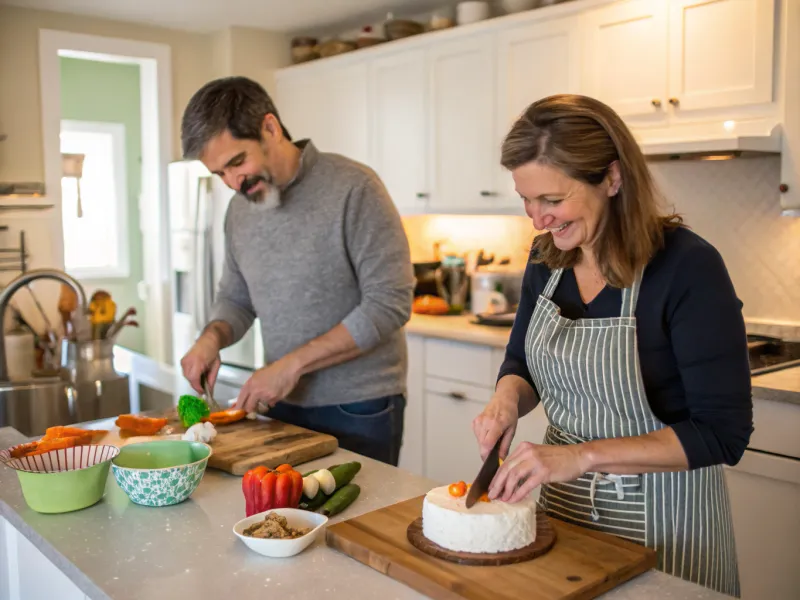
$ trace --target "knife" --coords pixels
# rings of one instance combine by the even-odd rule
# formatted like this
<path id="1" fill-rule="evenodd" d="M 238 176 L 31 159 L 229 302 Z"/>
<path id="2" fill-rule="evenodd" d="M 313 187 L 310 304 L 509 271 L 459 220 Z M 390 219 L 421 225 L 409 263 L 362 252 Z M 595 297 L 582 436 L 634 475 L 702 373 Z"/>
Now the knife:
<path id="1" fill-rule="evenodd" d="M 200 382 L 203 389 L 206 400 L 212 412 L 217 412 L 222 410 L 218 403 L 214 400 L 213 395 L 208 384 L 207 372 L 201 373 Z"/>
<path id="2" fill-rule="evenodd" d="M 469 510 L 484 493 L 488 492 L 489 487 L 500 465 L 499 460 L 499 451 L 502 440 L 504 436 L 501 435 L 488 455 L 481 468 L 476 478 L 469 489 L 466 500 L 466 506 Z"/>

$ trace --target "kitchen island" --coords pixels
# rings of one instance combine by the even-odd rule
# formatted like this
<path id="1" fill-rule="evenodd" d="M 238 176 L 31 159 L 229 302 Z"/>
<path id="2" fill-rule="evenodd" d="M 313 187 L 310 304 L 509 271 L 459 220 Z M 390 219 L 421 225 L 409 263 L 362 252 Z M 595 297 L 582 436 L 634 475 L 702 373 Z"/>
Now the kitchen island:
<path id="1" fill-rule="evenodd" d="M 191 499 L 173 507 L 149 508 L 132 504 L 110 475 L 103 501 L 82 511 L 58 515 L 39 514 L 26 507 L 15 472 L 0 465 L 0 598 L 15 600 L 107 600 L 198 598 L 255 598 L 277 593 L 293 600 L 328 598 L 369 599 L 379 598 L 417 599 L 425 596 L 326 546 L 322 536 L 302 554 L 286 559 L 269 559 L 249 551 L 231 532 L 232 525 L 244 516 L 244 504 L 240 488 L 241 478 L 210 469 Z M 358 500 L 343 513 L 331 519 L 330 524 L 426 493 L 436 482 L 340 449 L 334 454 L 303 466 L 311 469 L 352 460 L 361 460 L 363 467 L 356 480 L 363 490 Z M 602 596 L 610 600 L 656 599 L 685 600 L 722 600 L 727 597 L 656 571 L 650 571 Z M 15 429 L 4 428 L 0 430 L 1 449 L 26 441 Z M 111 423 L 94 423 L 93 427 L 109 427 Z"/>

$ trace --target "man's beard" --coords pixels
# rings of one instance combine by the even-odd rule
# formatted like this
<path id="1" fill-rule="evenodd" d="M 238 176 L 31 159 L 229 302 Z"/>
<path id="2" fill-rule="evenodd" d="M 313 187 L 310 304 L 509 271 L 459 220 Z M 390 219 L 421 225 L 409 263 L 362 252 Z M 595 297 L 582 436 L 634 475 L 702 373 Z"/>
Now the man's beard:
<path id="1" fill-rule="evenodd" d="M 268 206 L 275 206 L 279 205 L 281 196 L 280 190 L 274 183 L 271 174 L 265 170 L 259 175 L 250 176 L 245 178 L 240 186 L 239 192 L 249 201 L 255 203 L 262 203 Z M 249 192 L 252 188 L 256 186 L 259 182 L 263 182 L 266 189 L 261 191 L 257 191 L 251 194 Z"/>

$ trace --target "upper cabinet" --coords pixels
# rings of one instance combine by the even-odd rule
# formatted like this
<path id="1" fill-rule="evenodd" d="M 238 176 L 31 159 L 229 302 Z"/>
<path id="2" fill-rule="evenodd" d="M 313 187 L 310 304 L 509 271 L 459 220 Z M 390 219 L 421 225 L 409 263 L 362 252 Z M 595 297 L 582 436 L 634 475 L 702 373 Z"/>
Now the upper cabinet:
<path id="1" fill-rule="evenodd" d="M 490 35 L 475 35 L 471 37 L 433 46 L 429 50 L 429 70 L 431 85 L 430 112 L 432 138 L 431 142 L 434 185 L 429 207 L 442 212 L 459 212 L 472 209 L 481 211 L 488 200 L 497 195 L 494 166 L 496 150 L 493 116 L 495 112 L 495 67 L 493 39 Z"/>
<path id="2" fill-rule="evenodd" d="M 796 94 L 790 75 L 798 71 L 793 30 L 786 25 L 798 20 L 796 0 L 576 0 L 463 27 L 422 35 L 283 70 L 278 73 L 279 107 L 293 136 L 314 138 L 321 150 L 339 152 L 375 168 L 402 213 L 524 214 L 509 173 L 500 166 L 501 143 L 515 120 L 532 102 L 557 93 L 582 93 L 605 102 L 621 115 L 647 154 L 672 155 L 676 152 L 750 150 L 776 152 L 781 144 L 781 134 L 795 138 L 797 127 L 781 127 L 799 107 L 787 103 Z M 795 186 L 790 167 L 782 177 L 788 188 Z M 800 162 L 791 156 L 783 162 L 800 170 Z"/>
<path id="3" fill-rule="evenodd" d="M 583 20 L 583 36 L 584 41 L 583 64 L 584 93 L 606 103 L 623 117 L 635 124 L 663 125 L 666 119 L 665 105 L 668 86 L 668 14 L 666 0 L 634 0 L 609 5 L 585 14 Z"/>
<path id="4" fill-rule="evenodd" d="M 669 0 L 669 101 L 677 111 L 689 111 L 735 107 L 770 103 L 773 99 L 773 75 L 775 0 Z"/>
<path id="5" fill-rule="evenodd" d="M 775 2 L 770 0 L 628 0 L 586 12 L 583 16 L 584 39 L 583 72 L 586 93 L 606 102 L 634 127 L 664 127 L 671 118 L 698 117 L 696 111 L 724 112 L 734 107 L 769 104 L 773 101 L 774 34 Z"/>
<path id="6" fill-rule="evenodd" d="M 396 205 L 404 213 L 414 212 L 424 207 L 430 196 L 428 125 L 428 83 L 426 55 L 422 49 L 391 54 L 372 61 L 370 67 L 370 89 L 372 156 L 372 166 L 380 175 Z"/>
<path id="7" fill-rule="evenodd" d="M 495 144 L 498 150 L 496 164 L 500 201 L 505 205 L 521 206 L 521 200 L 516 192 L 510 174 L 499 166 L 500 152 L 503 140 L 514 123 L 533 102 L 557 93 L 581 93 L 580 50 L 580 33 L 576 16 L 529 23 L 498 31 L 496 44 L 497 50 L 497 112 Z"/>

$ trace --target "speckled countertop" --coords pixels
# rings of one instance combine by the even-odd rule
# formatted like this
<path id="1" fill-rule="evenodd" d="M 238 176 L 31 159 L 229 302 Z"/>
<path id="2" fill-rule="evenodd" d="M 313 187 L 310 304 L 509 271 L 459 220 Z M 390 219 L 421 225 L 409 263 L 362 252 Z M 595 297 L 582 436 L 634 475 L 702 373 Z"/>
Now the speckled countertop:
<path id="1" fill-rule="evenodd" d="M 182 598 L 258 598 L 274 592 L 296 600 L 317 600 L 321 597 L 360 599 L 391 598 L 400 600 L 425 598 L 417 592 L 327 547 L 321 538 L 302 554 L 288 559 L 267 559 L 249 551 L 231 532 L 232 525 L 244 515 L 240 487 L 241 478 L 210 469 L 191 499 L 174 507 L 148 508 L 132 504 L 110 475 L 103 501 L 87 509 L 60 515 L 43 515 L 30 510 L 23 500 L 15 472 L 0 465 L 0 515 L 30 541 L 92 600 L 152 600 Z M 425 493 L 435 482 L 339 449 L 335 454 L 305 465 L 310 469 L 356 459 L 364 465 L 357 479 L 363 490 L 358 502 L 330 521 L 334 523 Z M 668 599 L 673 600 L 725 600 L 724 596 L 656 571 L 650 571 L 602 596 L 610 600 Z M 25 441 L 23 436 L 12 428 L 0 428 L 0 449 Z"/>
<path id="2" fill-rule="evenodd" d="M 754 399 L 760 399 L 800 404 L 800 367 L 794 367 L 776 371 L 762 375 L 757 376 L 752 378 L 753 392 Z"/>
<path id="3" fill-rule="evenodd" d="M 476 316 L 470 314 L 454 316 L 438 316 L 413 314 L 405 327 L 408 334 L 439 338 L 478 344 L 499 348 L 505 348 L 508 342 L 512 327 L 502 327 L 482 325 L 472 323 Z"/>

